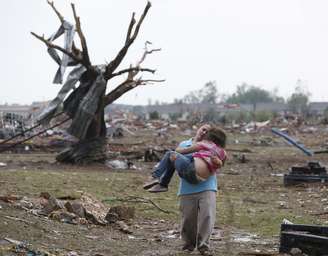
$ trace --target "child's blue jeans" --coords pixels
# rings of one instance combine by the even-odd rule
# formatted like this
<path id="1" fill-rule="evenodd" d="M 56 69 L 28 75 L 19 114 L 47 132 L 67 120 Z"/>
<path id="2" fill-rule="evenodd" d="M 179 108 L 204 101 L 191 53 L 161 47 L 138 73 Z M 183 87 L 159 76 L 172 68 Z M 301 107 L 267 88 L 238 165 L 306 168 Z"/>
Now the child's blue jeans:
<path id="1" fill-rule="evenodd" d="M 179 176 L 187 181 L 192 184 L 197 184 L 201 181 L 197 177 L 193 159 L 192 154 L 187 154 L 183 155 L 174 151 L 167 151 L 153 173 L 153 177 L 160 178 L 160 184 L 165 187 L 167 187 L 173 175 L 175 170 L 176 170 Z M 176 154 L 176 159 L 173 163 L 170 158 L 171 154 Z"/>

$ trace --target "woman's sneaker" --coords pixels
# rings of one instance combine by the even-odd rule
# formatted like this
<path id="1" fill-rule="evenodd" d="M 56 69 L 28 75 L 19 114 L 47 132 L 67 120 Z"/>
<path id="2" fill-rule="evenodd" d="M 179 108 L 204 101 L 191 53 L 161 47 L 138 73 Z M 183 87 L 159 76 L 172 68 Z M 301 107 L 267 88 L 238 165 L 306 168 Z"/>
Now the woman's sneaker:
<path id="1" fill-rule="evenodd" d="M 204 256 L 214 256 L 214 254 L 207 248 L 200 248 L 198 249 L 200 254 Z"/>
<path id="2" fill-rule="evenodd" d="M 190 252 L 194 251 L 194 249 L 195 247 L 191 245 L 187 245 L 187 244 L 183 246 L 182 249 L 182 250 L 186 252 Z"/>
<path id="3" fill-rule="evenodd" d="M 143 189 L 147 190 L 158 184 L 159 184 L 159 179 L 157 178 L 152 178 L 151 180 L 147 182 L 143 185 Z"/>

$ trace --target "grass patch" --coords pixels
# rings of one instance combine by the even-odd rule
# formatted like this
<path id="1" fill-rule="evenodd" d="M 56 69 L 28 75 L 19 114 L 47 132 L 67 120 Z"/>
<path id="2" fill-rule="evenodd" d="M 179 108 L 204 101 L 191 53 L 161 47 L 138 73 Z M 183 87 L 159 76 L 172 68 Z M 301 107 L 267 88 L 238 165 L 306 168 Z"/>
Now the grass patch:
<path id="1" fill-rule="evenodd" d="M 251 176 L 244 177 L 238 176 L 224 176 L 221 180 L 222 189 L 219 191 L 217 213 L 220 224 L 232 226 L 244 230 L 256 233 L 263 236 L 275 236 L 279 235 L 281 224 L 284 218 L 294 223 L 302 224 L 320 224 L 318 220 L 314 216 L 310 216 L 300 209 L 293 199 L 279 198 L 282 195 L 291 193 L 288 189 L 281 184 L 274 182 L 272 177 L 264 176 L 255 178 Z M 239 182 L 235 179 L 242 179 Z M 235 188 L 238 183 L 238 189 Z"/>
<path id="2" fill-rule="evenodd" d="M 14 170 L 16 171 L 0 172 L 0 180 L 4 182 L 0 190 L 0 194 L 16 194 L 21 196 L 36 197 L 42 192 L 48 192 L 56 197 L 67 196 L 79 197 L 83 193 L 91 194 L 100 200 L 106 200 L 105 204 L 109 206 L 122 205 L 132 205 L 136 207 L 137 214 L 151 218 L 176 219 L 178 215 L 178 199 L 176 194 L 177 188 L 177 178 L 173 179 L 172 183 L 170 187 L 170 191 L 164 194 L 150 194 L 141 187 L 145 180 L 145 175 L 138 173 L 133 173 L 126 171 L 115 172 L 93 171 L 51 171 L 29 170 Z M 163 209 L 168 210 L 173 213 L 167 214 L 160 211 L 155 207 L 148 203 L 139 203 L 123 202 L 130 196 L 136 196 L 146 198 L 151 200 L 157 204 Z"/>
<path id="3" fill-rule="evenodd" d="M 170 186 L 169 192 L 156 194 L 148 193 L 142 187 L 147 174 L 127 171 L 113 171 L 73 170 L 69 171 L 47 170 L 15 170 L 0 172 L 1 187 L 0 194 L 16 194 L 21 196 L 36 197 L 42 192 L 48 192 L 56 197 L 69 196 L 77 197 L 83 193 L 91 194 L 100 200 L 106 200 L 105 204 L 109 207 L 123 204 L 136 207 L 136 217 L 169 220 L 179 222 L 179 200 L 177 196 L 178 178 L 174 177 Z M 287 208 L 279 208 L 279 194 L 294 194 L 280 184 L 280 182 L 269 176 L 260 176 L 248 175 L 242 176 L 226 175 L 219 178 L 220 189 L 217 198 L 217 225 L 224 225 L 233 227 L 266 236 L 274 236 L 279 235 L 280 225 L 284 218 L 296 223 L 313 224 L 320 224 L 317 218 L 305 213 L 299 206 L 291 204 L 291 199 Z M 124 202 L 130 196 L 136 196 L 150 199 L 164 209 L 173 212 L 169 214 L 160 211 L 149 203 Z M 251 199 L 256 202 L 249 202 L 245 199 Z"/>

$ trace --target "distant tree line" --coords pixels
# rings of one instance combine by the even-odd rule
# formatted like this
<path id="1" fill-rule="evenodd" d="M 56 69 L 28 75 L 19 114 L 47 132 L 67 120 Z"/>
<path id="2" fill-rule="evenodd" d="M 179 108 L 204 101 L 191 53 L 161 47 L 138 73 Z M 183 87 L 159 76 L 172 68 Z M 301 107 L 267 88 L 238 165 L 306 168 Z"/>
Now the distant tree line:
<path id="1" fill-rule="evenodd" d="M 289 110 L 294 113 L 300 113 L 305 114 L 307 113 L 310 94 L 304 87 L 301 80 L 298 80 L 296 84 L 294 92 L 285 100 L 284 98 L 278 95 L 278 90 L 269 91 L 258 86 L 252 85 L 245 83 L 240 84 L 242 85 L 237 85 L 235 92 L 230 95 L 220 94 L 218 90 L 216 81 L 210 81 L 206 83 L 201 89 L 189 92 L 188 94 L 179 99 L 179 98 L 174 99 L 174 104 L 198 104 L 202 103 L 215 104 L 219 103 L 234 104 L 252 104 L 254 113 L 258 103 L 287 103 Z M 155 102 L 156 106 L 160 104 L 159 102 Z"/>

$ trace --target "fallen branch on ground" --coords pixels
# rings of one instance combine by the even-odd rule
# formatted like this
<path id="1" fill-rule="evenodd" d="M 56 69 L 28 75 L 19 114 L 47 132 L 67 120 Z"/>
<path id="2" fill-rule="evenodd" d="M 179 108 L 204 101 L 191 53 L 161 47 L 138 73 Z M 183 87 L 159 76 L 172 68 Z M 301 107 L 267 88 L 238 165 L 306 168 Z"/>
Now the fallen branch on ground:
<path id="1" fill-rule="evenodd" d="M 32 224 L 32 223 L 26 220 L 19 218 L 10 216 L 6 216 L 4 217 L 11 220 L 20 221 L 27 224 Z"/>
<path id="2" fill-rule="evenodd" d="M 163 209 L 150 199 L 149 198 L 145 198 L 136 196 L 129 196 L 125 198 L 118 198 L 108 199 L 104 199 L 103 202 L 116 201 L 128 202 L 139 203 L 149 203 L 153 205 L 154 207 L 163 212 L 168 214 L 173 212 L 166 210 Z"/>

